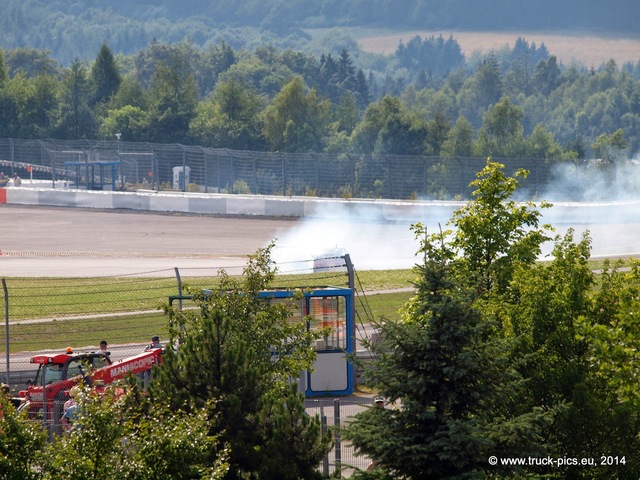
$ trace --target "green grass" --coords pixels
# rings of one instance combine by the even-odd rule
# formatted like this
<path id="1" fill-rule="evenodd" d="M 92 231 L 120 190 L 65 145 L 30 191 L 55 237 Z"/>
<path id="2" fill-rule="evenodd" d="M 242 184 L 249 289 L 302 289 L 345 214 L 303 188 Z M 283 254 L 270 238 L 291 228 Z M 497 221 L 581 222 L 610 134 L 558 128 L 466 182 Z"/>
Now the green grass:
<path id="1" fill-rule="evenodd" d="M 172 278 L 123 278 L 7 278 L 7 284 L 10 295 L 10 347 L 12 352 L 78 346 L 95 345 L 103 338 L 108 338 L 111 344 L 146 342 L 150 332 L 167 335 L 167 318 L 160 309 L 170 296 L 177 293 L 176 280 Z M 413 296 L 413 291 L 382 293 L 375 292 L 412 287 L 411 282 L 415 276 L 411 269 L 357 272 L 357 282 L 366 293 L 355 302 L 361 310 L 360 318 L 364 320 L 400 319 L 399 309 Z M 311 286 L 318 283 L 339 285 L 345 282 L 345 276 L 333 274 L 322 278 L 317 275 L 280 276 L 275 285 Z M 217 278 L 192 278 L 184 282 L 196 289 L 210 287 L 217 282 Z M 594 271 L 603 268 L 603 260 L 589 262 Z M 4 302 L 1 302 L 0 314 L 5 318 Z M 5 352 L 5 342 L 0 342 L 0 352 Z M 72 315 L 86 317 L 73 319 L 65 318 Z M 366 308 L 359 304 L 366 300 Z M 49 321 L 36 322 L 37 318 Z"/>
<path id="2" fill-rule="evenodd" d="M 109 338 L 112 344 L 142 343 L 147 341 L 151 332 L 156 333 L 166 338 L 167 330 L 167 318 L 162 311 L 141 315 L 132 315 L 113 317 L 100 317 L 88 319 L 68 320 L 58 320 L 47 322 L 28 324 L 19 324 L 10 326 L 11 352 L 28 351 L 47 349 L 62 349 L 69 346 L 75 348 L 90 346 L 98 347 L 99 341 L 103 338 Z M 4 344 L 0 351 L 5 352 Z"/>
<path id="3" fill-rule="evenodd" d="M 415 274 L 409 269 L 404 269 L 402 270 L 384 270 L 357 272 L 357 278 L 365 291 L 374 291 L 412 287 L 411 281 L 415 278 Z"/>
<path id="4" fill-rule="evenodd" d="M 366 295 L 366 302 L 373 318 L 368 320 L 380 321 L 382 319 L 398 320 L 401 318 L 400 309 L 414 294 L 412 290 L 411 292 L 403 292 Z"/>

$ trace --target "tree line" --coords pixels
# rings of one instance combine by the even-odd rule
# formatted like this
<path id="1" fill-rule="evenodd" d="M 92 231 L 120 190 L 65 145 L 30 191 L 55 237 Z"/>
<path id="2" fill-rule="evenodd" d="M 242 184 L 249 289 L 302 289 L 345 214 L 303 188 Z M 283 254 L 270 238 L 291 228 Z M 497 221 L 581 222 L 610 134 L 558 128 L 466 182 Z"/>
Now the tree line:
<path id="1" fill-rule="evenodd" d="M 575 65 L 563 67 L 544 45 L 537 46 L 520 37 L 512 49 L 491 53 L 472 62 L 464 58 L 455 39 L 417 37 L 398 47 L 392 62 L 404 74 L 380 77 L 358 66 L 356 59 L 344 48 L 340 54 L 327 53 L 318 56 L 265 44 L 253 50 L 235 49 L 224 41 L 203 50 L 188 42 L 165 44 L 155 42 L 132 56 L 117 55 L 104 43 L 91 63 L 74 60 L 68 68 L 57 64 L 46 51 L 22 48 L 0 52 L 0 138 L 114 139 L 117 132 L 122 140 L 182 144 L 256 151 L 317 152 L 440 156 L 536 158 L 562 161 L 632 155 L 640 149 L 640 93 L 639 68 L 629 64 L 619 68 L 613 60 L 596 70 Z"/>
<path id="2" fill-rule="evenodd" d="M 366 0 L 339 2 L 332 0 L 318 0 L 311 2 L 302 0 L 249 2 L 245 1 L 191 1 L 187 4 L 175 0 L 130 2 L 126 0 L 112 0 L 107 4 L 93 0 L 83 0 L 70 3 L 62 0 L 4 0 L 0 15 L 0 47 L 10 49 L 26 46 L 51 50 L 55 57 L 67 63 L 77 56 L 83 59 L 91 58 L 102 42 L 108 40 L 115 51 L 130 55 L 147 46 L 154 38 L 163 43 L 174 43 L 188 39 L 201 47 L 224 38 L 233 40 L 235 47 L 271 41 L 287 47 L 313 45 L 311 32 L 315 29 L 341 27 L 375 27 L 408 30 L 449 30 L 578 31 L 595 31 L 610 34 L 636 34 L 640 13 L 634 0 L 613 0 L 605 3 L 595 0 L 566 0 L 562 2 L 547 0 L 515 0 L 511 1 L 487 0 L 480 3 L 470 0 Z"/>

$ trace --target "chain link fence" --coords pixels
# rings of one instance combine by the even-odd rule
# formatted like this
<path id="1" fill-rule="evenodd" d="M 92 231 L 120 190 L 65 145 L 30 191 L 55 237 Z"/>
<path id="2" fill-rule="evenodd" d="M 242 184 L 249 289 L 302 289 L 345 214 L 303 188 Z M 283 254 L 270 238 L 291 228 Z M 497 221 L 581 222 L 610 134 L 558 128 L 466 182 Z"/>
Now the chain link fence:
<path id="1" fill-rule="evenodd" d="M 34 378 L 37 365 L 31 364 L 30 359 L 38 353 L 64 353 L 69 346 L 77 353 L 99 351 L 100 340 L 106 340 L 113 361 L 143 352 L 154 334 L 166 339 L 168 319 L 162 310 L 170 298 L 213 287 L 219 279 L 220 271 L 241 280 L 246 264 L 239 261 L 237 266 L 163 269 L 132 274 L 96 277 L 92 276 L 69 278 L 1 278 L 3 293 L 0 312 L 5 322 L 5 341 L 0 350 L 5 359 L 0 370 L 0 376 L 15 392 L 26 387 L 26 383 Z M 355 468 L 365 469 L 370 462 L 366 457 L 356 456 L 353 447 L 341 439 L 341 428 L 347 425 L 351 417 L 372 403 L 368 397 L 347 399 L 319 398 L 307 400 L 307 412 L 311 415 L 319 415 L 325 429 L 331 429 L 334 447 L 318 468 L 325 476 L 334 475 L 350 476 Z M 292 261 L 280 264 L 272 288 L 317 288 L 330 286 L 348 287 L 350 282 L 342 257 L 323 257 L 320 265 L 317 260 Z M 366 302 L 361 295 L 358 301 L 360 322 L 368 315 Z M 51 431 L 60 431 L 59 420 L 47 426 Z"/>
<path id="2" fill-rule="evenodd" d="M 15 390 L 24 387 L 26 381 L 33 376 L 35 366 L 29 362 L 35 351 L 42 351 L 63 353 L 68 346 L 77 351 L 98 351 L 100 340 L 107 340 L 112 359 L 120 359 L 142 352 L 154 334 L 166 338 L 168 319 L 162 310 L 171 297 L 186 294 L 191 289 L 200 290 L 214 287 L 218 280 L 220 270 L 224 270 L 228 276 L 240 278 L 246 265 L 240 263 L 236 266 L 168 269 L 104 277 L 48 278 L 2 278 L 4 293 L 0 311 L 6 327 L 5 340 L 0 347 L 0 352 L 6 360 L 0 369 L 0 377 Z M 313 259 L 279 264 L 273 288 L 284 288 L 334 286 L 345 287 L 349 283 L 345 269 L 314 269 Z"/>
<path id="3" fill-rule="evenodd" d="M 346 198 L 426 199 L 441 200 L 469 199 L 471 192 L 469 184 L 486 163 L 486 158 L 449 158 L 413 156 L 297 153 L 240 151 L 173 144 L 157 144 L 133 142 L 84 140 L 80 141 L 0 139 L 0 167 L 6 175 L 13 176 L 15 172 L 23 179 L 45 180 L 67 188 L 132 190 L 139 189 L 174 190 L 198 192 Z M 522 167 L 532 173 L 520 183 L 532 199 L 547 186 L 551 176 L 553 162 L 537 159 L 496 159 L 506 165 L 506 173 L 510 175 Z"/>

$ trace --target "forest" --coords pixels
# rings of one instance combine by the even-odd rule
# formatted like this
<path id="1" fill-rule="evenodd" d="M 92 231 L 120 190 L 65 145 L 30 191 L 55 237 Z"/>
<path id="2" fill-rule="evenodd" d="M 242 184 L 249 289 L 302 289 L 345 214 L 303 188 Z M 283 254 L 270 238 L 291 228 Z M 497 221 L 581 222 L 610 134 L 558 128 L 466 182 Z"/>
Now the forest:
<path id="1" fill-rule="evenodd" d="M 223 40 L 202 50 L 190 42 L 162 43 L 156 41 L 132 55 L 114 54 L 107 42 L 102 44 L 91 61 L 74 60 L 68 67 L 57 62 L 46 50 L 19 48 L 0 51 L 0 138 L 114 139 L 117 132 L 123 141 L 174 143 L 241 150 L 471 157 L 528 158 L 562 161 L 598 158 L 611 162 L 619 158 L 632 158 L 640 149 L 640 63 L 619 66 L 612 60 L 596 69 L 574 64 L 565 67 L 547 48 L 518 37 L 513 47 L 466 59 L 454 37 L 417 37 L 400 44 L 386 66 L 376 71 L 361 66 L 357 51 L 328 52 L 316 55 L 268 44 L 252 49 L 236 49 Z"/>
<path id="2" fill-rule="evenodd" d="M 358 0 L 347 2 L 328 0 L 305 1 L 301 0 L 223 1 L 192 0 L 185 2 L 174 0 L 139 1 L 113 0 L 106 2 L 95 0 L 3 0 L 0 12 L 0 48 L 9 49 L 27 47 L 50 50 L 53 57 L 67 65 L 76 57 L 86 61 L 93 57 L 103 42 L 108 42 L 114 52 L 132 55 L 155 40 L 165 44 L 189 41 L 200 47 L 207 47 L 224 39 L 234 48 L 251 47 L 271 42 L 282 47 L 318 52 L 313 40 L 313 30 L 330 28 L 379 27 L 407 30 L 425 29 L 464 30 L 559 30 L 594 31 L 609 34 L 637 34 L 640 15 L 636 0 L 564 0 L 560 2 L 549 0 L 483 0 Z"/>

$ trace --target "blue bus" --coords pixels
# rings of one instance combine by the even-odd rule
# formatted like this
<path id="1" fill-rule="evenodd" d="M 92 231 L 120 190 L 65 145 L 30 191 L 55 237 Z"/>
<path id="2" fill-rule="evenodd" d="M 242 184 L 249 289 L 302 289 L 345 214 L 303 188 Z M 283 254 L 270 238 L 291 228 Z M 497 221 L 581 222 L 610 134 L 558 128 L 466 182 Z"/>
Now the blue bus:
<path id="1" fill-rule="evenodd" d="M 350 358 L 355 350 L 355 331 L 353 291 L 347 288 L 333 287 L 322 287 L 305 292 L 300 300 L 301 304 L 295 313 L 300 315 L 299 321 L 305 321 L 310 331 L 323 331 L 323 335 L 315 343 L 317 358 L 311 371 L 301 372 L 299 381 L 300 389 L 308 397 L 348 395 L 353 393 L 355 380 L 353 363 Z M 289 301 L 296 293 L 291 290 L 270 290 L 261 292 L 261 296 L 277 301 Z"/>
<path id="2" fill-rule="evenodd" d="M 355 340 L 355 319 L 353 289 L 327 286 L 308 289 L 300 297 L 300 304 L 293 312 L 293 320 L 305 321 L 309 331 L 322 331 L 322 336 L 316 342 L 315 346 L 317 357 L 311 371 L 302 371 L 298 380 L 299 390 L 309 397 L 351 395 L 354 390 L 355 377 L 352 356 L 356 349 Z M 289 302 L 300 293 L 300 289 L 271 289 L 260 292 L 260 296 L 272 302 L 284 301 Z M 169 296 L 171 306 L 177 300 L 192 299 L 189 295 Z M 211 292 L 204 289 L 205 293 Z"/>

